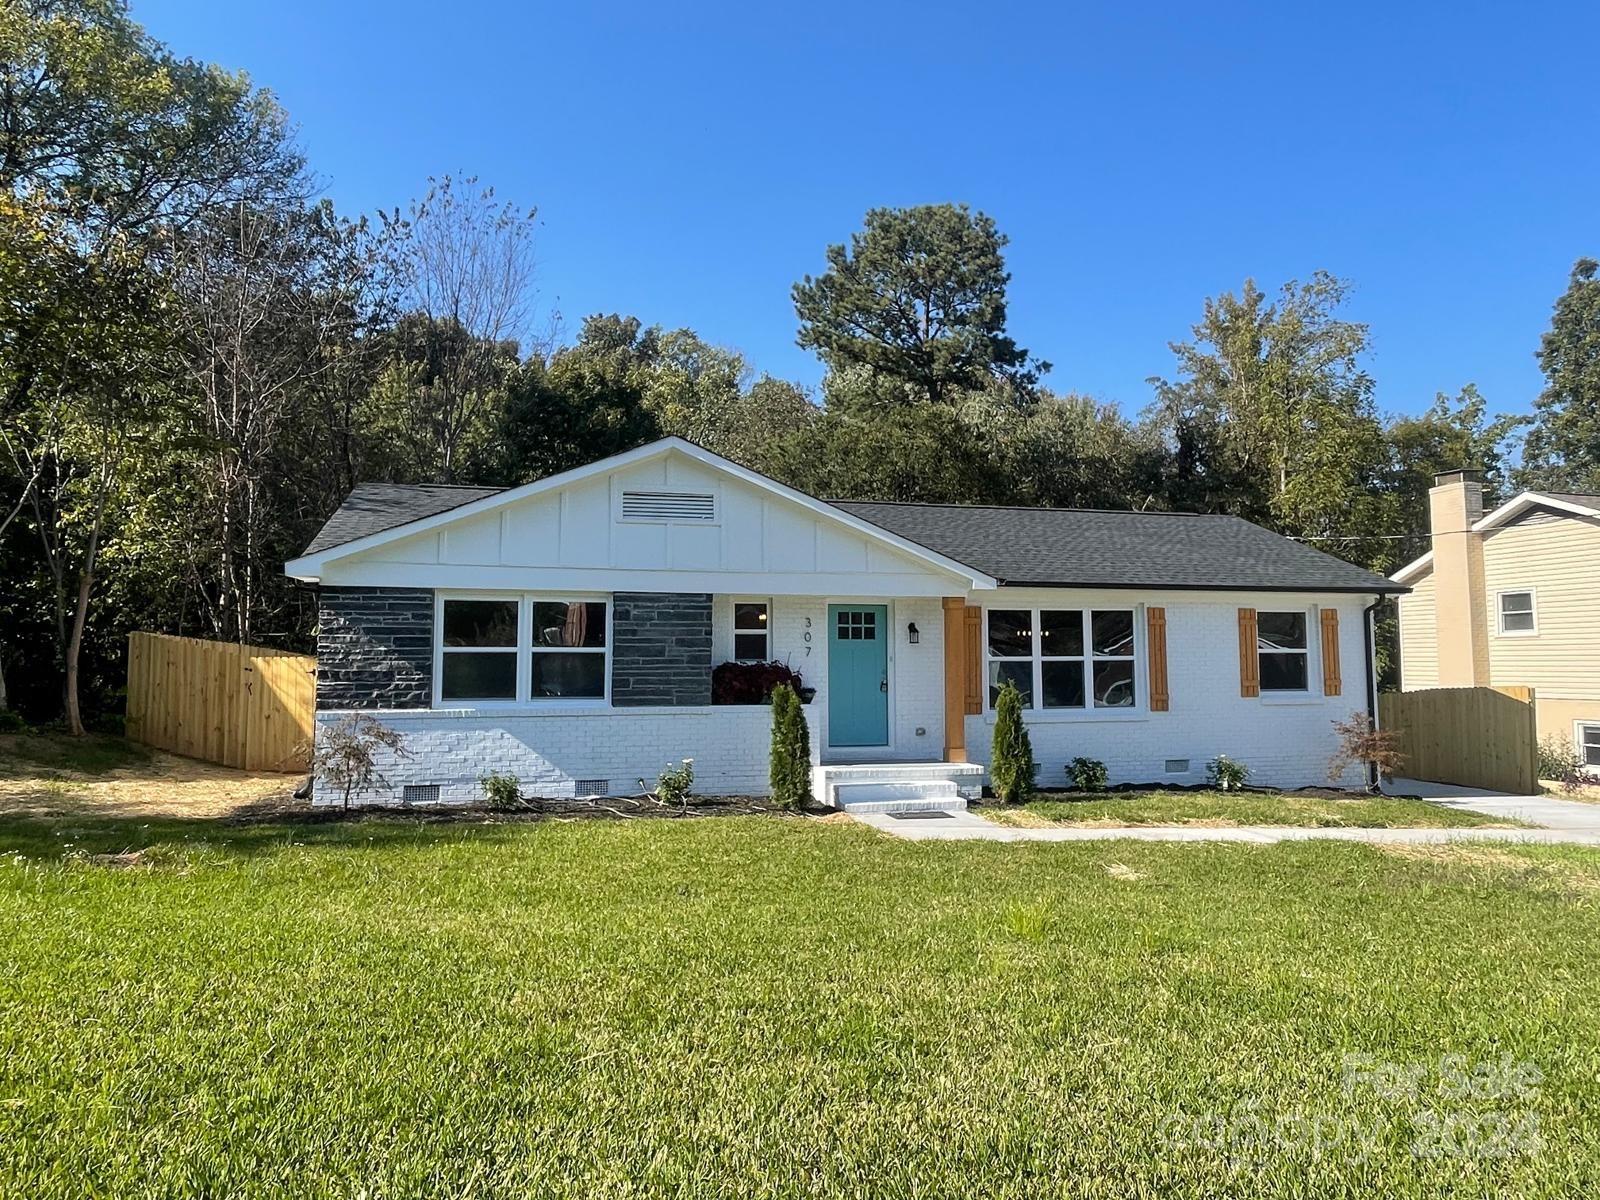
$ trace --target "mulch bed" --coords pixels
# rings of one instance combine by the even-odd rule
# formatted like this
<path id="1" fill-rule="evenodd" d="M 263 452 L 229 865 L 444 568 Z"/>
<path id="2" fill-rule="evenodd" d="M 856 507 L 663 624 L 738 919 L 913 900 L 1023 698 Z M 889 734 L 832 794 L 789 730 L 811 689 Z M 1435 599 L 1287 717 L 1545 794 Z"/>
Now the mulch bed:
<path id="1" fill-rule="evenodd" d="M 517 805 L 449 804 L 409 807 L 374 805 L 353 806 L 348 810 L 335 806 L 315 806 L 301 800 L 291 805 L 268 803 L 244 809 L 227 819 L 234 824 L 273 823 L 289 818 L 298 823 L 327 823 L 375 818 L 409 820 L 421 823 L 507 823 L 546 820 L 584 820 L 683 819 L 743 815 L 823 815 L 835 811 L 818 806 L 799 811 L 780 808 L 764 798 L 739 796 L 691 796 L 685 806 L 667 805 L 649 795 L 625 797 L 563 798 L 529 798 Z"/>

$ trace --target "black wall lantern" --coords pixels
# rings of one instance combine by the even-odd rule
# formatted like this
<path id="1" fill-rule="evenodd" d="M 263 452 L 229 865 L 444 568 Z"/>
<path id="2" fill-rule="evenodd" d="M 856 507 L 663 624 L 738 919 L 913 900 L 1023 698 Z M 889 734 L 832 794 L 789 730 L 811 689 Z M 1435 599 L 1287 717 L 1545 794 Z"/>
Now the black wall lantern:
<path id="1" fill-rule="evenodd" d="M 920 632 L 914 621 L 908 624 L 908 640 L 910 644 L 918 644 L 920 640 Z"/>

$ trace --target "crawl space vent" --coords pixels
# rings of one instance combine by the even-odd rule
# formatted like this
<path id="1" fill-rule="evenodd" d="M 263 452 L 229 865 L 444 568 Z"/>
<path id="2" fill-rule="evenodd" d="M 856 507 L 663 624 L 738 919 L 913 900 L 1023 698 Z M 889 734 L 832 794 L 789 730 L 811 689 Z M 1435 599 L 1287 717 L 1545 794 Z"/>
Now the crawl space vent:
<path id="1" fill-rule="evenodd" d="M 1172 774 L 1183 774 L 1190 772 L 1190 760 L 1186 759 L 1166 759 L 1164 767 L 1165 773 Z"/>
<path id="2" fill-rule="evenodd" d="M 402 802 L 406 804 L 437 803 L 440 798 L 440 786 L 436 784 L 427 785 L 405 785 L 402 790 Z"/>
<path id="3" fill-rule="evenodd" d="M 621 520 L 635 522 L 684 523 L 713 523 L 716 519 L 716 499 L 714 494 L 681 492 L 628 490 L 621 494 Z"/>
<path id="4" fill-rule="evenodd" d="M 579 798 L 590 797 L 603 797 L 610 794 L 610 781 L 606 779 L 581 779 L 574 782 L 574 795 Z"/>

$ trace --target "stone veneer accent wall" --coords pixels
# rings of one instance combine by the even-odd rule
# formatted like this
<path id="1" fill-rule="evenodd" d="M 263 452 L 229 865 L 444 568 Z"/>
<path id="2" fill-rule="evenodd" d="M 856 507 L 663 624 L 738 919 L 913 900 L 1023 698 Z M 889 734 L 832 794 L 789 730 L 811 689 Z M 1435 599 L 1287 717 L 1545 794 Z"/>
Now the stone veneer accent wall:
<path id="1" fill-rule="evenodd" d="M 432 699 L 434 592 L 430 589 L 371 587 L 323 587 L 320 592 L 316 707 L 320 708 L 428 708 Z"/>
<path id="2" fill-rule="evenodd" d="M 613 596 L 611 701 L 614 706 L 698 706 L 711 704 L 712 640 L 712 596 L 707 593 L 618 593 Z"/>

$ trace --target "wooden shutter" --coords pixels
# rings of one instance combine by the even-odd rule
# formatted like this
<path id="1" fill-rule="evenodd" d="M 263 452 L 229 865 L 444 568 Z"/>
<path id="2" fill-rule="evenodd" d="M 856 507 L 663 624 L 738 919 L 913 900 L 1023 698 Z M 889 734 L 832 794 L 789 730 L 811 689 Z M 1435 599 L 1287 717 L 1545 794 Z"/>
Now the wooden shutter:
<path id="1" fill-rule="evenodd" d="M 970 715 L 980 714 L 983 710 L 982 626 L 981 608 L 974 606 L 966 606 L 964 614 L 965 642 L 965 712 Z"/>
<path id="2" fill-rule="evenodd" d="M 1321 614 L 1321 639 L 1324 695 L 1337 696 L 1341 694 L 1342 686 L 1339 649 L 1339 615 L 1337 609 L 1322 609 Z"/>
<path id="3" fill-rule="evenodd" d="M 1240 694 L 1244 697 L 1257 697 L 1260 693 L 1257 620 L 1255 608 L 1239 608 L 1238 615 L 1240 670 Z"/>
<path id="4" fill-rule="evenodd" d="M 1164 607 L 1148 607 L 1146 611 L 1147 621 L 1146 649 L 1148 658 L 1149 707 L 1152 712 L 1168 712 L 1170 700 L 1168 682 L 1166 634 L 1166 620 Z"/>

